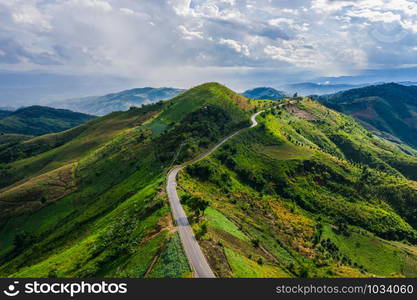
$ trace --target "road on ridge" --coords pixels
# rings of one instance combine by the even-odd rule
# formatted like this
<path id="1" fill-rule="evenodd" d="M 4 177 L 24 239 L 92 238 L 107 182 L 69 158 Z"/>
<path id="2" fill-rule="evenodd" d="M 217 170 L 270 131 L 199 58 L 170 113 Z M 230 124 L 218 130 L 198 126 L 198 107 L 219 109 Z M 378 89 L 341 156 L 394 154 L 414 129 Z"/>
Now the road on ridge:
<path id="1" fill-rule="evenodd" d="M 230 139 L 240 133 L 244 129 L 241 129 L 228 136 L 205 153 L 192 160 L 175 167 L 170 170 L 168 174 L 166 189 L 170 204 L 173 217 L 177 225 L 181 241 L 186 255 L 190 265 L 196 278 L 216 278 L 208 263 L 197 241 L 180 202 L 177 191 L 176 175 L 187 166 L 208 156 Z M 251 120 L 252 124 L 250 128 L 256 127 L 257 123 L 256 118 L 262 111 L 251 116 Z"/>

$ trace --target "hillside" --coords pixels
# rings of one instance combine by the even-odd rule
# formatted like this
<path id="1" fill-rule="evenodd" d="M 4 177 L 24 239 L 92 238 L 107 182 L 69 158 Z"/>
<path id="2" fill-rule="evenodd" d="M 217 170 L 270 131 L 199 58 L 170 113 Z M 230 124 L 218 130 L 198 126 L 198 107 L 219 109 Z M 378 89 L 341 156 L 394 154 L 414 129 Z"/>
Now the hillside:
<path id="1" fill-rule="evenodd" d="M 138 88 L 96 97 L 89 97 L 77 99 L 71 99 L 64 101 L 51 103 L 51 106 L 69 109 L 80 112 L 95 115 L 104 115 L 116 111 L 123 111 L 127 110 L 131 107 L 137 107 L 146 104 L 154 103 L 163 100 L 169 99 L 185 91 L 181 89 L 167 88 L 155 88 L 148 87 L 144 88 Z"/>
<path id="2" fill-rule="evenodd" d="M 190 276 L 190 270 L 171 219 L 163 184 L 168 166 L 195 157 L 223 137 L 248 124 L 252 110 L 259 104 L 238 95 L 219 84 L 209 83 L 192 89 L 169 101 L 149 105 L 123 112 L 117 112 L 96 119 L 66 132 L 43 136 L 19 142 L 11 149 L 11 153 L 20 152 L 21 156 L 6 155 L 7 163 L 1 165 L 0 181 L 0 277 L 177 277 Z"/>
<path id="3" fill-rule="evenodd" d="M 0 118 L 3 118 L 9 116 L 12 112 L 13 111 L 5 110 L 1 110 L 0 108 Z"/>
<path id="4" fill-rule="evenodd" d="M 259 126 L 244 132 L 222 147 L 211 157 L 190 166 L 182 173 L 178 184 L 181 188 L 182 200 L 186 207 L 201 246 L 217 276 L 226 277 L 364 277 L 417 276 L 417 223 L 415 218 L 417 206 L 417 182 L 407 178 L 416 178 L 417 157 L 408 155 L 397 146 L 369 133 L 352 119 L 326 108 L 312 100 L 298 98 L 279 104 L 258 118 Z M 198 217 L 188 204 L 194 201 L 189 199 L 204 199 L 210 203 L 203 216 Z M 408 164 L 410 172 L 402 172 L 397 164 Z"/>
<path id="5" fill-rule="evenodd" d="M 32 135 L 36 136 L 50 133 L 63 131 L 77 126 L 94 118 L 93 116 L 74 112 L 68 110 L 49 108 L 51 107 L 37 106 L 32 106 L 28 107 L 22 108 L 10 113 L 6 116 L 0 119 L 0 133 L 13 134 Z"/>
<path id="6" fill-rule="evenodd" d="M 388 141 L 369 132 L 351 117 L 341 114 L 307 98 L 291 98 L 280 101 L 254 101 L 239 95 L 217 83 L 208 83 L 189 90 L 170 100 L 107 115 L 67 131 L 33 138 L 25 136 L 3 136 L 4 143 L 15 141 L 5 149 L 0 141 L 0 277 L 190 277 L 191 273 L 175 226 L 172 220 L 165 189 L 166 175 L 171 166 L 191 160 L 237 130 L 244 129 L 206 158 L 188 166 L 179 174 L 177 190 L 200 245 L 214 273 L 220 277 L 417 277 L 417 150 Z M 250 117 L 256 111 L 265 111 L 257 117 L 258 126 L 249 129 Z"/>
<path id="7" fill-rule="evenodd" d="M 281 100 L 287 97 L 286 93 L 272 88 L 264 87 L 260 87 L 258 88 L 257 88 L 245 91 L 242 95 L 248 98 L 258 100 Z"/>
<path id="8" fill-rule="evenodd" d="M 354 117 L 362 123 L 366 127 L 374 132 L 399 143 L 404 142 L 414 147 L 417 147 L 417 86 L 405 86 L 393 83 L 380 85 L 370 86 L 358 89 L 354 89 L 332 95 L 324 96 L 318 99 L 327 106 Z"/>

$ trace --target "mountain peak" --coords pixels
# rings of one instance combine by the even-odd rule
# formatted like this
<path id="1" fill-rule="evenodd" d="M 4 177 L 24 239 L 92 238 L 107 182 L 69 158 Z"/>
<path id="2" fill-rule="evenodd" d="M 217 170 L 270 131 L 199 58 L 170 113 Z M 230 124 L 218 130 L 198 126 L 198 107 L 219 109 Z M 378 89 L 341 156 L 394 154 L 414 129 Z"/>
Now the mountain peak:
<path id="1" fill-rule="evenodd" d="M 277 90 L 273 88 L 269 87 L 258 87 L 253 89 L 245 91 L 242 95 L 248 98 L 254 99 L 257 100 L 279 100 L 283 99 L 288 96 L 285 92 Z"/>

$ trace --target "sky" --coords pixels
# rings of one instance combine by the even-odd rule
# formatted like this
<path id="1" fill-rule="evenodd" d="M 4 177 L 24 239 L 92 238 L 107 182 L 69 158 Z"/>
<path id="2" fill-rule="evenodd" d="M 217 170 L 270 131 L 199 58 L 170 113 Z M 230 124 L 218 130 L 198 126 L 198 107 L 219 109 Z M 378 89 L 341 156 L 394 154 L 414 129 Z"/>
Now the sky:
<path id="1" fill-rule="evenodd" d="M 101 0 L 0 0 L 0 70 L 5 74 L 52 74 L 82 78 L 107 78 L 104 82 L 111 82 L 112 77 L 122 86 L 169 86 L 187 88 L 208 81 L 219 81 L 237 90 L 263 85 L 277 86 L 284 83 L 305 81 L 317 78 L 348 76 L 358 76 L 369 70 L 385 72 L 389 70 L 413 68 L 417 66 L 417 2 L 410 0 L 359 0 L 353 1 L 329 0 Z M 114 86 L 105 84 L 101 90 Z"/>

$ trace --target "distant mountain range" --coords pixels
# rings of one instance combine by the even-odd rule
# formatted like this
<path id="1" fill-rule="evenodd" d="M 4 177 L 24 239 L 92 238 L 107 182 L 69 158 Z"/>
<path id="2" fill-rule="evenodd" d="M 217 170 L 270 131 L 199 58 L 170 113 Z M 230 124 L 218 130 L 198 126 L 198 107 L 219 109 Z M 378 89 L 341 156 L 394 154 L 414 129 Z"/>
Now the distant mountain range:
<path id="1" fill-rule="evenodd" d="M 96 115 L 104 115 L 116 111 L 123 111 L 127 110 L 131 107 L 138 107 L 143 105 L 157 102 L 161 100 L 169 99 L 185 91 L 184 89 L 168 88 L 158 88 L 147 87 L 143 88 L 137 88 L 109 94 L 102 96 L 81 98 L 49 103 L 50 106 L 68 109 L 84 113 Z"/>
<path id="2" fill-rule="evenodd" d="M 318 100 L 327 106 L 343 113 L 351 115 L 357 119 L 370 130 L 382 132 L 385 138 L 393 140 L 398 138 L 412 146 L 417 147 L 417 86 L 406 86 L 394 83 L 376 85 L 340 92 L 335 94 L 318 97 Z"/>
<path id="3" fill-rule="evenodd" d="M 341 91 L 365 86 L 370 84 L 352 85 L 354 84 L 340 84 L 322 83 L 318 83 L 306 82 L 304 83 L 298 83 L 286 85 L 281 87 L 284 90 L 292 94 L 297 93 L 302 96 L 317 95 L 329 94 L 334 93 Z"/>
<path id="4" fill-rule="evenodd" d="M 364 87 L 374 85 L 380 85 L 386 82 L 363 83 L 359 84 L 337 83 L 329 82 L 318 83 L 308 82 L 298 83 L 285 85 L 279 88 L 285 91 L 292 94 L 297 93 L 302 96 L 319 95 L 331 94 L 346 90 Z M 397 83 L 406 86 L 410 86 L 417 85 L 417 82 L 409 81 L 397 82 Z"/>
<path id="5" fill-rule="evenodd" d="M 248 98 L 254 99 L 257 100 L 262 100 L 266 99 L 271 100 L 279 100 L 283 99 L 288 96 L 285 92 L 276 90 L 276 89 L 268 87 L 260 87 L 245 91 L 242 95 Z"/>
<path id="6" fill-rule="evenodd" d="M 79 125 L 94 118 L 94 116 L 70 111 L 69 110 L 59 109 L 41 106 L 31 106 L 29 107 L 22 108 L 13 112 L 9 111 L 0 111 L 0 133 L 7 134 L 37 135 L 41 135 L 63 131 Z"/>

